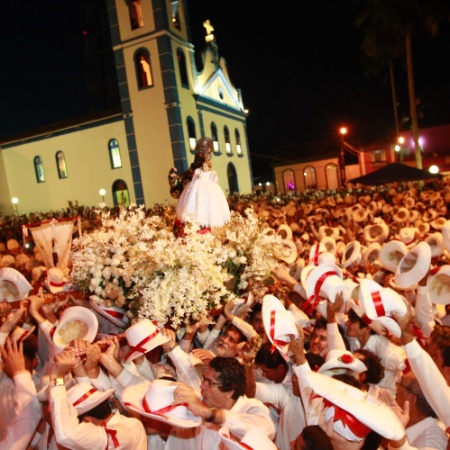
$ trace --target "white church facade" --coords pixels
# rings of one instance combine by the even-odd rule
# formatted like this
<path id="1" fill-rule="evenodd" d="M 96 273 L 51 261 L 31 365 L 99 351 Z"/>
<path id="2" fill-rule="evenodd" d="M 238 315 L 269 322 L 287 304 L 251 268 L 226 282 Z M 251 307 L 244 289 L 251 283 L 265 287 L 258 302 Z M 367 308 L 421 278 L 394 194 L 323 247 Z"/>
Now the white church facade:
<path id="1" fill-rule="evenodd" d="M 130 1 L 106 0 L 120 97 L 120 108 L 106 111 L 64 124 L 60 124 L 0 140 L 0 215 L 64 209 L 71 202 L 94 207 L 104 200 L 107 206 L 135 203 L 152 207 L 155 203 L 176 202 L 170 196 L 167 175 L 172 166 L 177 168 L 179 175 L 188 168 L 194 158 L 195 143 L 202 136 L 211 137 L 214 143 L 213 166 L 218 175 L 220 185 L 226 194 L 237 192 L 244 194 L 252 192 L 252 177 L 246 126 L 246 113 L 240 91 L 231 84 L 225 60 L 219 54 L 212 25 L 205 21 L 206 45 L 203 55 L 203 69 L 197 70 L 195 62 L 194 46 L 189 40 L 187 17 L 187 1 L 153 0 Z M 12 198 L 19 202 L 13 206 Z"/>

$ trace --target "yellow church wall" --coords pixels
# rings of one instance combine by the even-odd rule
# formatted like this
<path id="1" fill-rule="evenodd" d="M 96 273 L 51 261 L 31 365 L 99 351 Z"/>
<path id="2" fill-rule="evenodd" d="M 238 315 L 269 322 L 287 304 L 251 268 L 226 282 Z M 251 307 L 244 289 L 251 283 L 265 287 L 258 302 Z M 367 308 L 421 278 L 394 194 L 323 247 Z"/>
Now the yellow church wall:
<path id="1" fill-rule="evenodd" d="M 1 173 L 15 174 L 8 179 L 8 187 L 5 195 L 1 189 L 0 198 L 1 212 L 6 214 L 12 212 L 11 197 L 19 198 L 18 208 L 20 213 L 29 213 L 35 211 L 46 211 L 62 209 L 67 207 L 69 201 L 78 201 L 79 205 L 91 206 L 101 203 L 100 188 L 106 189 L 105 202 L 108 206 L 113 206 L 112 187 L 115 180 L 122 179 L 128 184 L 131 202 L 135 200 L 125 133 L 123 121 L 112 123 L 90 128 L 27 143 L 17 143 L 14 147 L 1 149 L 4 162 L 4 169 Z M 121 150 L 122 168 L 112 170 L 109 156 L 108 143 L 111 138 L 117 139 Z M 59 179 L 55 155 L 59 151 L 63 151 L 65 158 L 68 175 L 67 179 Z M 46 182 L 37 184 L 34 165 L 34 158 L 38 155 L 42 158 Z"/>

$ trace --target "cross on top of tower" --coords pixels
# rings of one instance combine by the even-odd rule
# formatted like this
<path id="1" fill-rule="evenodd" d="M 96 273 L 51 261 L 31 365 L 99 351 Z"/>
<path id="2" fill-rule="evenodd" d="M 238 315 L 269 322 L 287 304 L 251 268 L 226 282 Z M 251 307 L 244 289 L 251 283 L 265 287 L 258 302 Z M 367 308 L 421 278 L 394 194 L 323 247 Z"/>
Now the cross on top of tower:
<path id="1" fill-rule="evenodd" d="M 211 24 L 209 19 L 208 19 L 203 22 L 203 27 L 205 28 L 206 32 L 207 35 L 211 35 L 214 30 L 214 28 Z"/>

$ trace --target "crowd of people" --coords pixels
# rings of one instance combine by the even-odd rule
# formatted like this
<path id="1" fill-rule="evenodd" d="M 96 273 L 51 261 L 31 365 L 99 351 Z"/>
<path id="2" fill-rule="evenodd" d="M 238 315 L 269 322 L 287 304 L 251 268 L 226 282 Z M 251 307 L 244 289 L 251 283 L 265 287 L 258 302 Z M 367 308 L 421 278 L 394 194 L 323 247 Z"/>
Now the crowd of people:
<path id="1" fill-rule="evenodd" d="M 254 214 L 267 224 L 267 231 L 278 235 L 287 250 L 272 272 L 273 284 L 263 299 L 255 299 L 250 290 L 239 302 L 228 302 L 206 322 L 197 322 L 179 332 L 157 326 L 146 318 L 124 326 L 115 312 L 93 308 L 88 298 L 78 295 L 68 279 L 54 267 L 46 267 L 36 248 L 23 239 L 22 226 L 50 216 L 3 218 L 0 248 L 0 349 L 2 361 L 0 376 L 0 449 L 197 449 L 426 449 L 449 450 L 450 427 L 450 209 L 450 181 L 446 178 L 426 184 L 408 183 L 376 188 L 352 186 L 344 190 L 314 190 L 282 196 L 258 194 L 228 198 L 230 209 L 243 214 Z M 94 208 L 72 207 L 51 217 L 80 216 L 84 233 L 99 225 L 99 214 Z M 163 214 L 168 205 L 156 205 L 148 214 Z"/>

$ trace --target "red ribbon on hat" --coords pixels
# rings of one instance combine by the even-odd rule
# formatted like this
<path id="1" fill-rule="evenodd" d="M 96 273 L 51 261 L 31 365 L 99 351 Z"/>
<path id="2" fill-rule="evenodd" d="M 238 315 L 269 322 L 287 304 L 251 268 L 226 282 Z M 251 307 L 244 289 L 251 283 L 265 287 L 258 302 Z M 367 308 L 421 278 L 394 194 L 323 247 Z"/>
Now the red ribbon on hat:
<path id="1" fill-rule="evenodd" d="M 371 295 L 374 305 L 376 312 L 378 317 L 385 316 L 386 314 L 381 296 L 380 291 L 375 291 L 377 292 L 372 292 Z"/>
<path id="2" fill-rule="evenodd" d="M 313 264 L 316 265 L 318 264 L 318 259 L 319 255 L 323 252 L 320 252 L 320 242 L 317 242 L 313 258 Z"/>
<path id="3" fill-rule="evenodd" d="M 171 411 L 180 406 L 184 406 L 187 407 L 189 403 L 182 403 L 175 405 L 169 405 L 158 410 L 154 411 L 152 411 L 147 402 L 146 397 L 144 397 L 143 400 L 143 404 L 144 410 L 148 413 L 156 415 L 163 415 Z"/>
<path id="4" fill-rule="evenodd" d="M 441 267 L 442 266 L 437 266 L 429 270 L 430 275 L 434 275 L 438 273 Z"/>
<path id="5" fill-rule="evenodd" d="M 49 283 L 49 285 L 56 287 L 60 287 L 65 285 L 65 282 L 57 283 L 50 280 Z"/>
<path id="6" fill-rule="evenodd" d="M 368 325 L 372 324 L 373 321 L 365 314 L 363 314 L 360 318 L 364 324 Z"/>
<path id="7" fill-rule="evenodd" d="M 18 343 L 22 342 L 25 338 L 27 336 L 28 332 L 26 329 L 20 336 L 17 340 L 17 344 Z"/>
<path id="8" fill-rule="evenodd" d="M 55 334 L 56 328 L 54 325 L 50 330 L 50 332 L 49 332 L 51 337 L 53 338 L 54 334 Z"/>
<path id="9" fill-rule="evenodd" d="M 125 314 L 117 311 L 105 309 L 105 312 L 111 316 L 119 319 L 123 319 L 123 318 Z"/>
<path id="10" fill-rule="evenodd" d="M 135 346 L 131 346 L 129 352 L 125 358 L 125 360 L 127 360 L 133 352 L 138 352 L 143 354 L 147 352 L 147 349 L 142 346 L 144 345 L 155 337 L 160 333 L 160 331 L 157 327 L 156 330 L 151 334 L 142 340 Z"/>
<path id="11" fill-rule="evenodd" d="M 314 294 L 309 297 L 306 302 L 303 303 L 301 309 L 307 314 L 312 313 L 321 299 L 319 295 L 322 286 L 328 276 L 337 275 L 335 271 L 328 271 L 321 275 L 319 279 L 317 280 L 314 291 Z"/>
<path id="12" fill-rule="evenodd" d="M 116 436 L 117 434 L 117 430 L 114 430 L 107 428 L 106 422 L 104 420 L 102 423 L 102 426 L 105 430 L 107 435 L 111 436 L 112 441 L 115 448 L 119 446 L 120 444 Z M 105 450 L 109 449 L 108 448 L 108 442 L 105 448 Z"/>
<path id="13" fill-rule="evenodd" d="M 270 327 L 269 334 L 271 339 L 273 343 L 271 348 L 270 350 L 272 354 L 275 351 L 277 346 L 283 346 L 289 344 L 289 342 L 286 342 L 281 340 L 275 339 L 275 315 L 276 311 L 272 309 L 270 317 Z"/>
<path id="14" fill-rule="evenodd" d="M 82 396 L 77 400 L 74 403 L 73 401 L 73 405 L 74 407 L 78 405 L 88 398 L 96 392 L 97 392 L 97 390 L 96 388 L 92 388 L 92 389 L 88 391 Z"/>
<path id="15" fill-rule="evenodd" d="M 371 430 L 371 429 L 357 419 L 357 418 L 347 411 L 334 404 L 325 398 L 323 397 L 324 407 L 334 407 L 335 410 L 334 415 L 334 422 L 341 420 L 343 424 L 347 426 L 354 435 L 360 438 L 364 438 Z"/>

